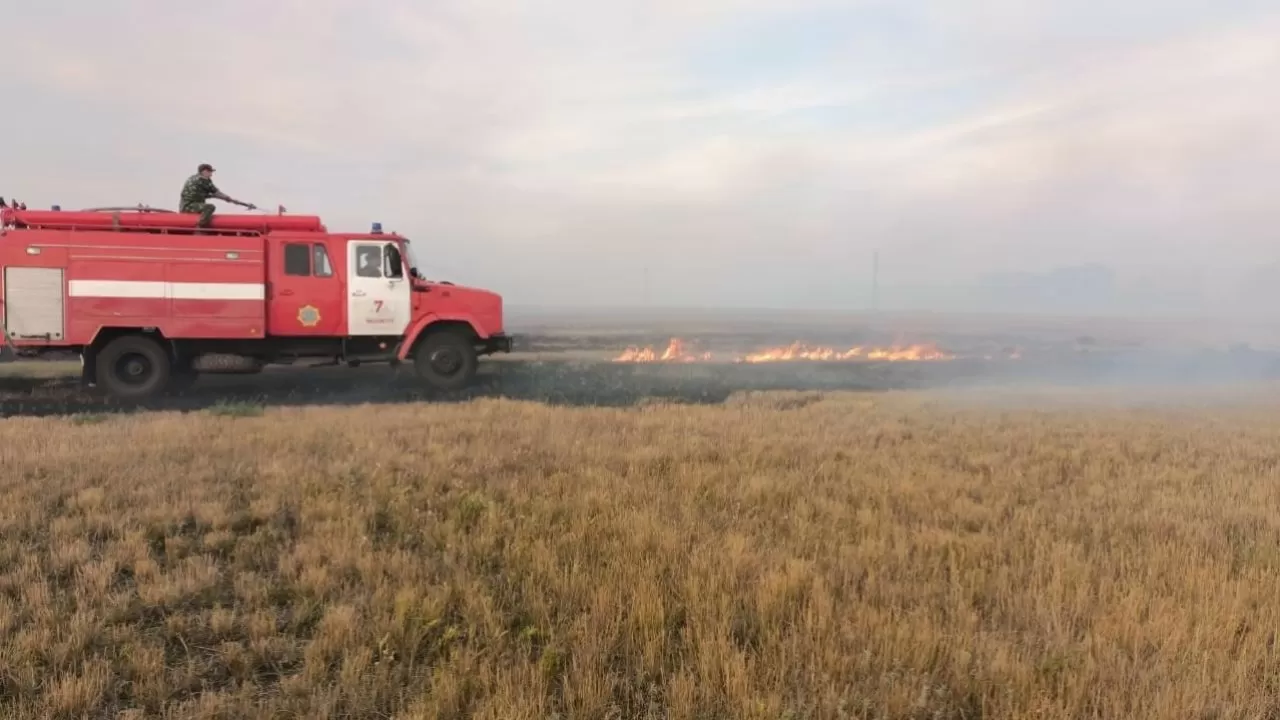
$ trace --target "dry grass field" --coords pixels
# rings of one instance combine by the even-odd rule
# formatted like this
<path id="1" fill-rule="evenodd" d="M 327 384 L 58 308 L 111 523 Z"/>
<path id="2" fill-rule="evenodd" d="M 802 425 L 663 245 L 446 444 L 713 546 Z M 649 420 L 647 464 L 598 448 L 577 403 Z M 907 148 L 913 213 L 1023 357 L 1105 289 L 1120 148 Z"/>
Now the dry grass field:
<path id="1" fill-rule="evenodd" d="M 1184 396 L 1162 402 L 1022 390 L 1000 400 L 969 392 L 739 394 L 718 405 L 645 404 L 628 408 L 557 407 L 497 398 L 448 405 L 276 408 L 233 405 L 195 412 L 7 419 L 0 433 L 0 716 L 27 718 L 258 717 L 537 718 L 1272 718 L 1280 716 L 1280 451 L 1280 392 L 1247 388 L 1234 397 Z"/>

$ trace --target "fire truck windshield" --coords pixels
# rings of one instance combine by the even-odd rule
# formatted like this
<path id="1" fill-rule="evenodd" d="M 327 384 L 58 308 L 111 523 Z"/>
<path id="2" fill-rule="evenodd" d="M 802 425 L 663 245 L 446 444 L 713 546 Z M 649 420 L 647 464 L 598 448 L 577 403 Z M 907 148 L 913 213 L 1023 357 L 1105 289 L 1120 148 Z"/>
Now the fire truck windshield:
<path id="1" fill-rule="evenodd" d="M 405 237 L 403 244 L 406 262 L 411 272 L 415 273 L 418 277 L 422 277 L 413 249 L 411 241 Z"/>

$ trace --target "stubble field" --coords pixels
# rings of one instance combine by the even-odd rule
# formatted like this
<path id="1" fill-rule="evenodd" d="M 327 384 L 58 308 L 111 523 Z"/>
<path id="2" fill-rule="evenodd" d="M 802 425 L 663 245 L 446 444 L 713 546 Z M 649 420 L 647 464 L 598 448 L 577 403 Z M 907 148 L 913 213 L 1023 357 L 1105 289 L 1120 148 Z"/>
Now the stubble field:
<path id="1" fill-rule="evenodd" d="M 312 407 L 239 404 L 145 414 L 12 417 L 0 428 L 0 717 L 779 718 L 1260 718 L 1280 715 L 1280 602 L 1278 387 L 1256 383 L 1225 390 L 911 390 L 862 394 L 835 389 L 733 393 L 715 403 L 639 401 L 615 408 L 487 397 L 451 404 L 382 404 Z"/>

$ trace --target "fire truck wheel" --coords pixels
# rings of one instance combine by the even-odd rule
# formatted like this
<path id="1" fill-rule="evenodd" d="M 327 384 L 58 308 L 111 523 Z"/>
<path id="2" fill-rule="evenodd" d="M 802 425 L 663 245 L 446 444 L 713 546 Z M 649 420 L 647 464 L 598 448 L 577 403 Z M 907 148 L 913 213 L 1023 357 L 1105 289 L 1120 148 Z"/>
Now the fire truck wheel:
<path id="1" fill-rule="evenodd" d="M 418 344 L 414 354 L 414 364 L 417 375 L 434 389 L 445 391 L 459 390 L 467 386 L 475 376 L 477 367 L 477 357 L 472 343 L 465 337 L 457 333 L 445 330 L 430 334 Z"/>
<path id="2" fill-rule="evenodd" d="M 157 394 L 166 388 L 171 376 L 171 365 L 169 355 L 161 344 L 150 338 L 138 335 L 127 335 L 112 340 L 98 354 L 96 361 L 97 385 L 115 397 L 130 400 L 146 398 Z"/>

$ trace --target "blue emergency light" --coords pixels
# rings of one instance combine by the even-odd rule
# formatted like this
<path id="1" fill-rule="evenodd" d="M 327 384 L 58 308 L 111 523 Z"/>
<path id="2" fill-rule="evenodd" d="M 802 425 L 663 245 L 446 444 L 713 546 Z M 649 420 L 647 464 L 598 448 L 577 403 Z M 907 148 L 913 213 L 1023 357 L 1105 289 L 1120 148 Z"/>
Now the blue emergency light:
<path id="1" fill-rule="evenodd" d="M 382 234 L 382 224 L 379 222 L 373 222 L 372 225 L 372 234 Z"/>

